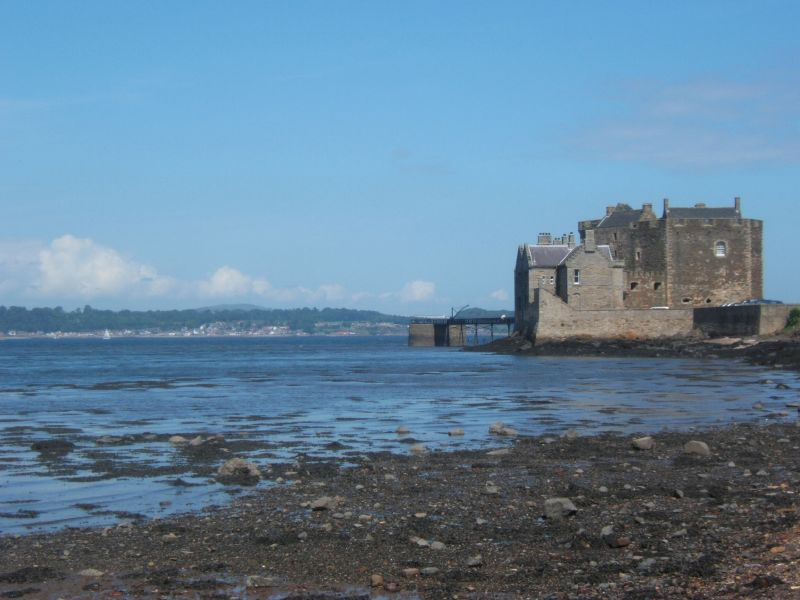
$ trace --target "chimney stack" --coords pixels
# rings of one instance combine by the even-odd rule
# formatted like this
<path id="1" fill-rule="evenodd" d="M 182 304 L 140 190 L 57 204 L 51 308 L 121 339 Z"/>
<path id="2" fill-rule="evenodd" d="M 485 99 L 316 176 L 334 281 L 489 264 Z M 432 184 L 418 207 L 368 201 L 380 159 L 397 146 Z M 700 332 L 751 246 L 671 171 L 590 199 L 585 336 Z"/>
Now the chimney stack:
<path id="1" fill-rule="evenodd" d="M 595 252 L 597 247 L 595 240 L 595 230 L 585 230 L 584 250 L 587 252 Z"/>
<path id="2" fill-rule="evenodd" d="M 552 245 L 552 237 L 550 233 L 539 233 L 537 243 L 539 245 Z"/>
<path id="3" fill-rule="evenodd" d="M 575 236 L 574 232 L 571 232 L 566 236 L 567 240 L 567 246 L 570 248 L 574 248 L 576 244 Z"/>
<path id="4" fill-rule="evenodd" d="M 647 219 L 654 218 L 655 216 L 652 210 L 652 203 L 644 203 L 642 206 L 642 218 Z"/>
<path id="5" fill-rule="evenodd" d="M 606 216 L 608 216 L 612 214 L 615 208 L 614 206 L 607 206 L 606 209 Z"/>
<path id="6" fill-rule="evenodd" d="M 737 214 L 741 214 L 741 198 L 737 196 L 734 200 L 735 200 L 735 210 Z"/>
<path id="7" fill-rule="evenodd" d="M 663 201 L 663 205 L 664 217 L 668 216 L 669 210 L 669 199 L 664 197 Z"/>

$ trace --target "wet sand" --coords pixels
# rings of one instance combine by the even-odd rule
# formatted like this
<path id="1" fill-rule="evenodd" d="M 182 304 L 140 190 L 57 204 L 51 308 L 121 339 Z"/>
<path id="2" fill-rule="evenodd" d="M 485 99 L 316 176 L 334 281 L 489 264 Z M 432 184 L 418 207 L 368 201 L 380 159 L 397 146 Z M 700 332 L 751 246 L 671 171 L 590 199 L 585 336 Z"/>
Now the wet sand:
<path id="1" fill-rule="evenodd" d="M 0 538 L 0 597 L 49 598 L 171 597 L 185 598 L 370 598 L 795 598 L 800 596 L 800 531 L 797 494 L 800 489 L 800 429 L 793 423 L 766 425 L 742 424 L 715 430 L 654 434 L 655 449 L 635 450 L 629 436 L 518 438 L 510 448 L 405 455 L 378 453 L 351 460 L 353 466 L 344 468 L 334 459 L 285 465 L 276 486 L 248 493 L 246 486 L 231 505 L 161 520 L 121 523 L 117 526 Z M 544 518 L 547 498 L 569 497 L 577 512 L 557 518 Z M 710 456 L 685 454 L 684 443 L 700 439 L 710 447 Z M 317 511 L 310 504 L 324 496 L 332 499 Z"/>

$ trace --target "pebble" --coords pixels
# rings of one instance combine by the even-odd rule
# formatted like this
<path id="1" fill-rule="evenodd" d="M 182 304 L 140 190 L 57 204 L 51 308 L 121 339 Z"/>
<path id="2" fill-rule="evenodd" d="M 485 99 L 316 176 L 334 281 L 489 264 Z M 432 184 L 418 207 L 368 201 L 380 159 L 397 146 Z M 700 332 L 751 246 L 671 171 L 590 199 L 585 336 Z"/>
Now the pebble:
<path id="1" fill-rule="evenodd" d="M 680 499 L 684 498 L 684 494 L 685 495 L 683 491 L 679 489 L 675 489 L 673 492 L 673 496 L 676 498 Z"/>
<path id="2" fill-rule="evenodd" d="M 457 428 L 453 428 L 455 429 L 451 429 L 448 433 L 449 436 L 461 436 L 465 435 L 465 433 L 463 429 Z"/>
<path id="3" fill-rule="evenodd" d="M 489 456 L 505 456 L 510 454 L 511 453 L 510 449 L 506 448 L 501 448 L 503 449 L 498 449 L 487 452 L 488 457 Z"/>
<path id="4" fill-rule="evenodd" d="M 223 478 L 240 478 L 257 480 L 261 478 L 261 472 L 255 464 L 248 462 L 241 458 L 233 458 L 228 460 L 220 466 L 217 472 L 218 477 Z"/>
<path id="5" fill-rule="evenodd" d="M 270 587 L 276 584 L 274 578 L 259 575 L 252 575 L 246 577 L 245 583 L 247 588 Z"/>
<path id="6" fill-rule="evenodd" d="M 426 576 L 430 576 L 435 575 L 439 573 L 439 569 L 435 567 L 426 567 L 421 569 L 421 574 Z"/>
<path id="7" fill-rule="evenodd" d="M 484 489 L 483 493 L 487 495 L 500 495 L 500 489 L 490 481 L 487 481 Z"/>
<path id="8" fill-rule="evenodd" d="M 427 517 L 427 513 L 423 512 L 418 512 L 414 514 L 414 517 L 417 518 L 421 519 Z"/>
<path id="9" fill-rule="evenodd" d="M 467 559 L 466 564 L 467 567 L 477 567 L 483 565 L 482 555 L 478 554 Z"/>
<path id="10" fill-rule="evenodd" d="M 701 456 L 710 456 L 711 453 L 709 447 L 705 442 L 693 440 L 686 443 L 683 448 L 683 452 L 687 454 L 695 454 Z"/>
<path id="11" fill-rule="evenodd" d="M 87 577 L 101 577 L 105 572 L 92 568 L 88 568 L 83 570 L 78 573 L 80 576 Z"/>
<path id="12" fill-rule="evenodd" d="M 174 533 L 169 533 L 162 536 L 162 541 L 169 543 L 176 541 L 179 537 Z"/>
<path id="13" fill-rule="evenodd" d="M 422 444 L 413 444 L 409 449 L 409 450 L 412 454 L 419 455 L 424 454 L 428 451 L 426 447 Z"/>
<path id="14" fill-rule="evenodd" d="M 170 437 L 168 441 L 172 444 L 174 445 L 178 445 L 187 443 L 189 441 L 184 437 L 179 435 L 175 435 Z"/>
<path id="15" fill-rule="evenodd" d="M 439 541 L 435 541 L 430 544 L 430 548 L 433 550 L 442 550 L 446 548 L 445 544 Z"/>
<path id="16" fill-rule="evenodd" d="M 635 438 L 631 441 L 634 448 L 641 450 L 652 450 L 655 446 L 655 440 L 650 436 L 644 436 L 646 437 Z"/>
<path id="17" fill-rule="evenodd" d="M 648 558 L 639 562 L 636 567 L 637 571 L 642 572 L 648 572 L 652 570 L 655 566 L 657 561 L 653 558 Z"/>
<path id="18" fill-rule="evenodd" d="M 569 498 L 561 497 L 547 499 L 544 504 L 545 516 L 549 519 L 559 519 L 570 516 L 576 513 L 577 509 L 573 503 Z"/>
<path id="19" fill-rule="evenodd" d="M 688 530 L 684 528 L 674 532 L 669 536 L 674 538 L 678 537 L 684 537 L 688 534 Z"/>
<path id="20" fill-rule="evenodd" d="M 601 493 L 606 493 L 608 492 L 608 488 L 605 486 L 600 486 L 597 490 Z"/>
<path id="21" fill-rule="evenodd" d="M 407 578 L 410 578 L 418 576 L 420 574 L 420 570 L 417 568 L 406 568 L 402 570 L 403 575 Z"/>
<path id="22" fill-rule="evenodd" d="M 400 426 L 394 431 L 398 434 L 407 434 L 411 431 L 405 426 Z"/>
<path id="23" fill-rule="evenodd" d="M 321 510 L 330 510 L 334 508 L 338 505 L 342 498 L 337 497 L 323 496 L 313 501 L 310 505 L 311 509 L 316 511 Z"/>
<path id="24" fill-rule="evenodd" d="M 481 518 L 476 518 L 476 524 L 480 526 L 485 524 L 488 523 L 488 520 Z"/>
<path id="25" fill-rule="evenodd" d="M 569 428 L 571 429 L 567 429 L 563 435 L 564 438 L 568 440 L 573 440 L 579 437 L 580 436 L 579 432 L 575 429 L 573 428 Z"/>
<path id="26" fill-rule="evenodd" d="M 505 423 L 499 421 L 492 424 L 489 428 L 489 434 L 508 436 L 517 436 L 518 432 L 514 429 L 505 425 Z"/>
<path id="27" fill-rule="evenodd" d="M 384 581 L 383 577 L 379 574 L 373 574 L 370 579 L 370 583 L 371 587 L 382 587 L 384 583 Z"/>

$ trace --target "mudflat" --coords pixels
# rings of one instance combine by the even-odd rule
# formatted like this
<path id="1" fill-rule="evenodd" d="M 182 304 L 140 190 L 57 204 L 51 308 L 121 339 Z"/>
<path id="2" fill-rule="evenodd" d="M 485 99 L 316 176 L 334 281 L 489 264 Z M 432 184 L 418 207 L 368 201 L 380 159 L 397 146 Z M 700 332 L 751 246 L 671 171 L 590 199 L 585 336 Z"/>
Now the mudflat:
<path id="1" fill-rule="evenodd" d="M 302 459 L 283 468 L 270 488 L 242 492 L 230 505 L 161 520 L 126 522 L 107 528 L 61 530 L 55 533 L 0 537 L 0 597 L 49 598 L 165 597 L 194 598 L 704 598 L 795 598 L 800 596 L 800 505 L 800 428 L 793 423 L 746 424 L 686 433 L 652 433 L 651 440 L 612 435 L 517 438 L 511 447 L 487 450 L 401 454 L 378 453 L 351 460 L 349 465 Z"/>

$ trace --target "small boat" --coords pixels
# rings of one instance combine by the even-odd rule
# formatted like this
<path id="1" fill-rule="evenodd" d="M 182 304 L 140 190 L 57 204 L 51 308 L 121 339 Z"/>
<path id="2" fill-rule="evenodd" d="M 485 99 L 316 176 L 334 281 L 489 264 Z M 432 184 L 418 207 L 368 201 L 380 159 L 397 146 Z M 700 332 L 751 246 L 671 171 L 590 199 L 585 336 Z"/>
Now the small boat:
<path id="1" fill-rule="evenodd" d="M 111 339 L 111 335 L 108 329 L 105 329 L 102 339 L 107 340 Z"/>

